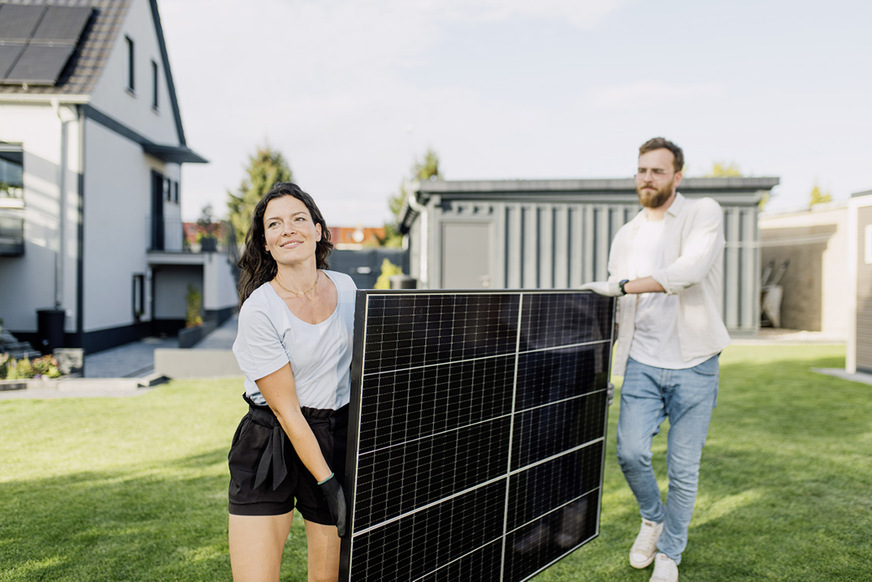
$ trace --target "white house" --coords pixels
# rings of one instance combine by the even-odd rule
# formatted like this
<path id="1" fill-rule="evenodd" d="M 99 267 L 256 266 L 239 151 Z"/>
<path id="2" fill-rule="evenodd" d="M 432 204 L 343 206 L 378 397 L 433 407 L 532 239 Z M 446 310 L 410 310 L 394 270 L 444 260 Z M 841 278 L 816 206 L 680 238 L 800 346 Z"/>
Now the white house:
<path id="1" fill-rule="evenodd" d="M 236 300 L 232 260 L 226 253 L 186 253 L 180 212 L 181 164 L 207 161 L 187 147 L 156 0 L 66 0 L 62 5 L 42 0 L 5 0 L 0 3 L 0 316 L 4 328 L 35 345 L 81 347 L 90 353 L 156 333 L 175 333 L 184 323 L 188 284 L 202 292 L 205 317 L 222 320 L 232 313 Z"/>

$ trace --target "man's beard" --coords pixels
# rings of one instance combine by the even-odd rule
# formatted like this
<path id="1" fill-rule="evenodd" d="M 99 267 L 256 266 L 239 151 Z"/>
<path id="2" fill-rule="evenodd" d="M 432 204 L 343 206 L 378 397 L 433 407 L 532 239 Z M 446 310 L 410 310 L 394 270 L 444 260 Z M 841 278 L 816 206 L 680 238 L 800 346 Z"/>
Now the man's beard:
<path id="1" fill-rule="evenodd" d="M 673 190 L 674 178 L 673 179 L 659 187 L 651 183 L 647 183 L 642 186 L 637 186 L 637 194 L 641 205 L 646 208 L 658 208 L 668 201 L 672 194 Z M 654 190 L 646 190 L 647 186 Z"/>

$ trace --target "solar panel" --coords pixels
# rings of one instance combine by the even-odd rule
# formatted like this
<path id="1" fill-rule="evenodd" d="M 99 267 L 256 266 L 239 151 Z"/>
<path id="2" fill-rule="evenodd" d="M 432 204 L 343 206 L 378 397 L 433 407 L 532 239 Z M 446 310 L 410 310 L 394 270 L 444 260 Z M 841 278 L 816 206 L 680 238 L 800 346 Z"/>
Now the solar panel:
<path id="1" fill-rule="evenodd" d="M 22 44 L 0 44 L 0 81 L 6 78 L 7 73 L 18 59 L 20 55 L 23 51 L 26 45 Z"/>
<path id="2" fill-rule="evenodd" d="M 607 414 L 606 393 L 612 342 L 615 300 L 580 291 L 393 291 L 359 290 L 357 300 L 346 486 L 350 499 L 349 536 L 343 541 L 341 580 L 526 580 L 597 536 Z"/>
<path id="3" fill-rule="evenodd" d="M 11 83 L 54 84 L 57 80 L 74 51 L 94 10 L 90 7 L 1 5 L 0 10 L 0 82 Z"/>
<path id="4" fill-rule="evenodd" d="M 14 5 L 4 4 L 0 6 L 0 41 L 25 42 L 31 37 L 44 10 L 45 6 Z"/>
<path id="5" fill-rule="evenodd" d="M 62 43 L 75 45 L 93 11 L 92 7 L 79 7 L 49 6 L 33 35 L 32 42 L 37 43 Z"/>

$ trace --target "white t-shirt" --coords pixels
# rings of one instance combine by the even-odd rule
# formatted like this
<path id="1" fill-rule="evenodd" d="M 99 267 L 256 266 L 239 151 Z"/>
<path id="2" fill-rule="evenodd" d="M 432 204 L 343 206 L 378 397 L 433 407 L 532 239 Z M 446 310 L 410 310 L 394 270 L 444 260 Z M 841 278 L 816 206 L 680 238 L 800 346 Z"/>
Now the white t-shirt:
<path id="1" fill-rule="evenodd" d="M 312 408 L 337 410 L 350 401 L 350 366 L 352 358 L 354 311 L 356 296 L 356 285 L 348 275 L 332 271 L 322 271 L 335 284 L 337 291 L 337 305 L 335 311 L 323 322 L 316 324 L 307 323 L 296 317 L 268 282 L 257 288 L 242 305 L 238 319 L 238 334 L 232 348 L 244 376 L 245 390 L 250 399 L 259 406 L 267 404 L 255 382 L 290 363 L 300 405 Z"/>
<path id="2" fill-rule="evenodd" d="M 629 356 L 642 364 L 669 369 L 684 369 L 693 367 L 704 361 L 709 357 L 697 358 L 686 362 L 682 357 L 678 336 L 678 295 L 662 293 L 646 293 L 638 295 L 635 322 L 635 331 L 630 347 Z M 633 251 L 630 259 L 631 279 L 649 276 L 666 266 L 663 245 L 663 235 L 666 221 L 644 221 L 639 228 L 633 243 Z"/>

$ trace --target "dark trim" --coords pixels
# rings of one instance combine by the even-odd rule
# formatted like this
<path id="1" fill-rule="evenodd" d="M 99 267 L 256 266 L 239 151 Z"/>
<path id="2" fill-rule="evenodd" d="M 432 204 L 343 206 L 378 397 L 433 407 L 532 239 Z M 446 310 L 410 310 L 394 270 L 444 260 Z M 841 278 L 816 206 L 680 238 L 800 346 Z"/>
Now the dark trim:
<path id="1" fill-rule="evenodd" d="M 208 161 L 185 146 L 177 146 L 157 144 L 146 138 L 129 127 L 89 105 L 82 105 L 85 118 L 92 120 L 121 136 L 142 146 L 144 152 L 154 156 L 166 162 L 177 163 L 208 163 Z"/>
<path id="2" fill-rule="evenodd" d="M 156 336 L 160 336 L 164 335 L 169 336 L 176 336 L 180 330 L 185 328 L 186 323 L 184 318 L 177 318 L 173 319 L 167 318 L 161 318 L 159 319 L 152 319 L 150 327 L 151 335 Z"/>
<path id="3" fill-rule="evenodd" d="M 218 327 L 219 326 L 232 317 L 236 310 L 236 306 L 234 306 L 213 310 L 205 310 L 204 315 L 204 321 L 214 321 Z"/>
<path id="4" fill-rule="evenodd" d="M 116 347 L 142 339 L 149 336 L 150 328 L 149 322 L 143 322 L 141 323 L 84 333 L 81 347 L 83 347 L 86 354 L 92 353 Z"/>
<path id="5" fill-rule="evenodd" d="M 157 4 L 157 0 L 149 0 L 159 47 L 171 103 L 171 108 L 175 122 L 180 146 L 186 146 L 186 142 L 178 103 L 174 84 L 171 72 L 167 50 L 160 17 Z"/>

